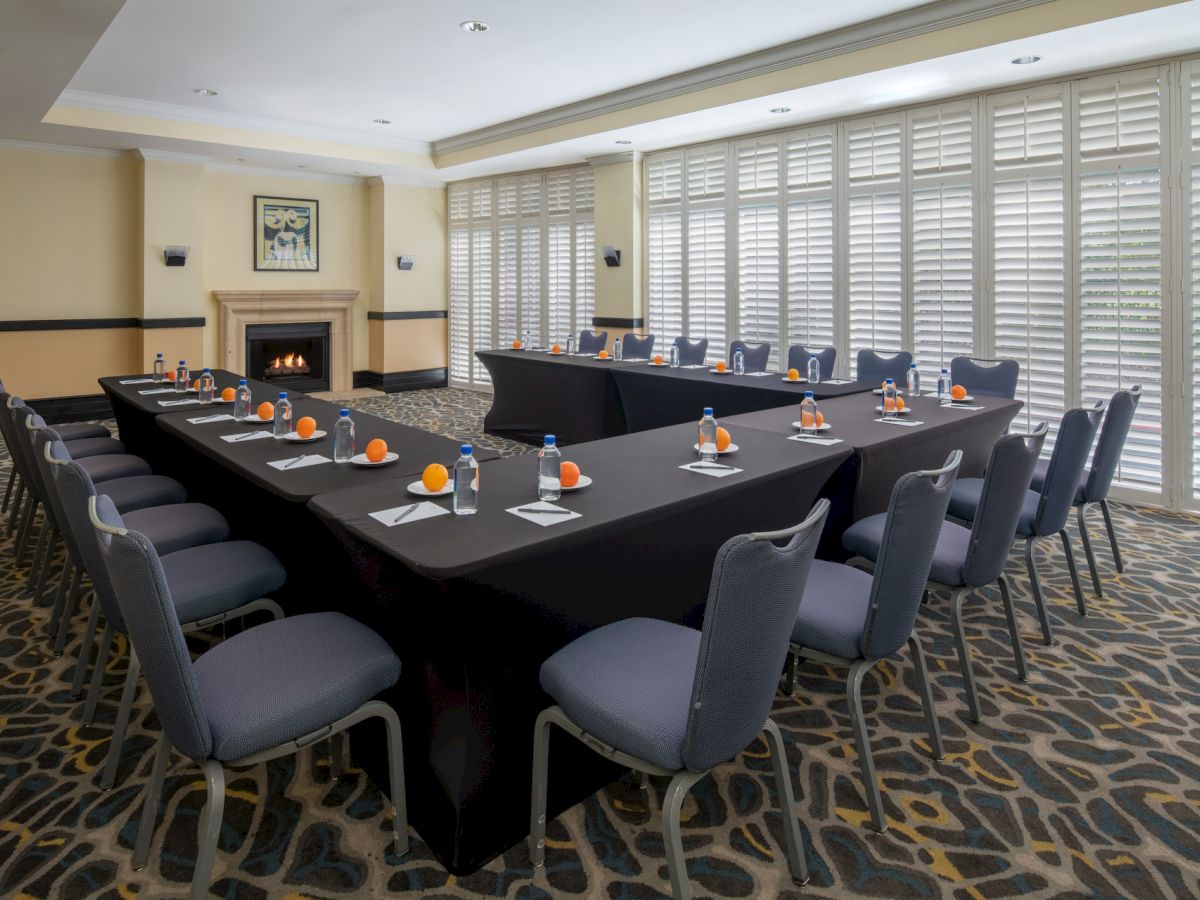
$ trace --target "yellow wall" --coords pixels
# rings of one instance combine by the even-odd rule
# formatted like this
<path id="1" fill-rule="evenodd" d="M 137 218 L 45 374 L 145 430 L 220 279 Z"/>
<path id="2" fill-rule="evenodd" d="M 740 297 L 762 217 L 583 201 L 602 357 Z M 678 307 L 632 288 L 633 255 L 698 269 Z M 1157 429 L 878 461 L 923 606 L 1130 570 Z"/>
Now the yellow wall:
<path id="1" fill-rule="evenodd" d="M 640 162 L 629 161 L 595 167 L 595 239 L 597 254 L 595 263 L 596 281 L 595 315 L 599 317 L 642 318 L 644 309 L 642 268 L 641 174 L 642 166 Z M 620 266 L 608 268 L 599 253 L 599 247 L 608 244 L 621 251 Z M 610 339 L 624 332 L 610 330 Z"/>

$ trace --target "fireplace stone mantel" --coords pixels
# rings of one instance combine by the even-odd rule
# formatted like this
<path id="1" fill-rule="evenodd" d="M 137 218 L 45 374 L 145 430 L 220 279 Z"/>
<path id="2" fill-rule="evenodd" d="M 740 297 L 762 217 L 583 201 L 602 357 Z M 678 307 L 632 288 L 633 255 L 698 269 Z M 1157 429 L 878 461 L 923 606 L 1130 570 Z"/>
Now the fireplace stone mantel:
<path id="1" fill-rule="evenodd" d="M 212 291 L 218 306 L 217 354 L 219 367 L 236 372 L 245 372 L 246 325 L 251 324 L 266 324 L 316 322 L 330 322 L 330 382 L 332 391 L 347 391 L 353 388 L 352 309 L 359 292 L 355 290 L 265 290 L 231 291 Z"/>

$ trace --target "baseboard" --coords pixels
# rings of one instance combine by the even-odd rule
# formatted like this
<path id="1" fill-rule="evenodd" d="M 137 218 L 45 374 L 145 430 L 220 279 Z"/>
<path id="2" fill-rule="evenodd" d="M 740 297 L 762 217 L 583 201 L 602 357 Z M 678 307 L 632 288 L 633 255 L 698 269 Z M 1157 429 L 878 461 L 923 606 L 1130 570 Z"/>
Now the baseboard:
<path id="1" fill-rule="evenodd" d="M 72 422 L 112 418 L 113 411 L 109 400 L 105 394 L 37 399 L 27 401 L 28 405 L 50 425 Z"/>
<path id="2" fill-rule="evenodd" d="M 354 371 L 353 388 L 372 388 L 389 393 L 432 388 L 446 387 L 448 383 L 448 370 L 443 368 L 386 373 L 379 373 L 368 370 Z"/>

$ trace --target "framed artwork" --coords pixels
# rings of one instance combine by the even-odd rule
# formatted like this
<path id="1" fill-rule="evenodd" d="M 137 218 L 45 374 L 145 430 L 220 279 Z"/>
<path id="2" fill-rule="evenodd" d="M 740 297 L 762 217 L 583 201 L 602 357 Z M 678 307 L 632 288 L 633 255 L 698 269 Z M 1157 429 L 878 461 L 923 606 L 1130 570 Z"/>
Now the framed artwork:
<path id="1" fill-rule="evenodd" d="M 319 271 L 319 209 L 317 200 L 283 198 L 254 195 L 254 270 L 259 271 Z"/>

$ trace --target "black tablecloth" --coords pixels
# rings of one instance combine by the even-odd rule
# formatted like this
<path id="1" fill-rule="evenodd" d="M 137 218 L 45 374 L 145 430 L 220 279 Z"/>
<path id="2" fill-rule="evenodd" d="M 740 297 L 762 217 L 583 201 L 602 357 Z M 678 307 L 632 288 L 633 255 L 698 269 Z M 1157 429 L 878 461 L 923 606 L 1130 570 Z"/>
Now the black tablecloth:
<path id="1" fill-rule="evenodd" d="M 483 464 L 479 513 L 469 517 L 446 516 L 388 528 L 369 518 L 369 513 L 413 502 L 399 481 L 316 496 L 309 505 L 343 542 L 363 590 L 346 593 L 341 608 L 382 631 L 403 659 L 401 682 L 393 698 L 404 722 L 410 819 L 435 854 L 454 873 L 470 872 L 526 835 L 533 719 L 550 702 L 537 685 L 541 661 L 577 636 L 597 626 L 629 616 L 650 616 L 699 626 L 716 549 L 730 536 L 752 530 L 784 527 L 802 520 L 828 478 L 850 454 L 849 446 L 821 448 L 780 440 L 776 434 L 750 429 L 734 432 L 740 451 L 721 459 L 746 471 L 719 479 L 675 468 L 694 459 L 695 428 L 686 425 L 571 447 L 563 454 L 595 481 L 582 491 L 564 495 L 557 505 L 583 513 L 582 518 L 544 528 L 505 512 L 506 508 L 535 502 L 536 458 L 527 455 Z M 554 815 L 611 781 L 619 771 L 573 742 L 554 740 L 549 809 Z M 386 784 L 382 738 L 355 742 L 355 759 Z"/>
<path id="2" fill-rule="evenodd" d="M 579 443 L 625 433 L 625 427 L 611 373 L 614 369 L 639 365 L 632 362 L 601 361 L 588 356 L 557 356 L 535 351 L 496 350 L 476 352 L 488 371 L 493 384 L 493 404 L 485 419 L 484 427 L 487 432 L 538 445 L 546 434 L 554 434 L 561 444 Z"/>
<path id="3" fill-rule="evenodd" d="M 799 403 L 810 386 L 805 382 L 789 383 L 779 373 L 740 376 L 714 374 L 707 369 L 663 368 L 645 365 L 614 369 L 612 374 L 623 413 L 626 431 L 634 432 L 686 422 L 698 421 L 705 407 L 712 407 L 718 419 L 738 414 Z M 839 384 L 821 382 L 811 388 L 817 400 L 861 393 L 875 386 L 859 382 Z"/>

